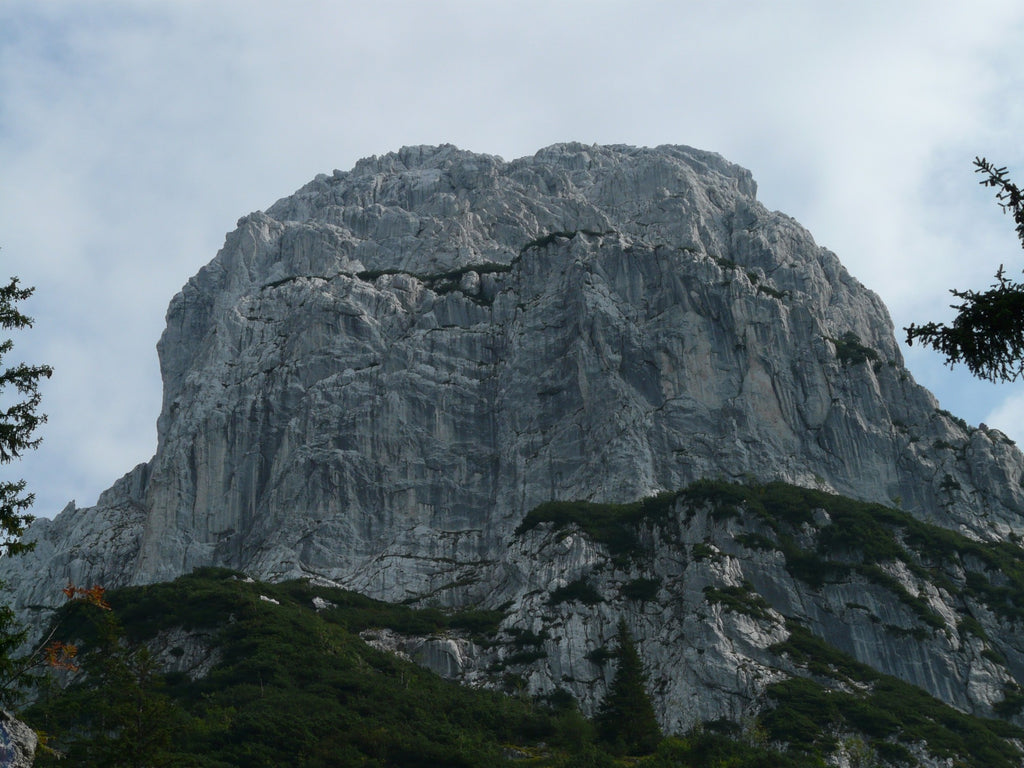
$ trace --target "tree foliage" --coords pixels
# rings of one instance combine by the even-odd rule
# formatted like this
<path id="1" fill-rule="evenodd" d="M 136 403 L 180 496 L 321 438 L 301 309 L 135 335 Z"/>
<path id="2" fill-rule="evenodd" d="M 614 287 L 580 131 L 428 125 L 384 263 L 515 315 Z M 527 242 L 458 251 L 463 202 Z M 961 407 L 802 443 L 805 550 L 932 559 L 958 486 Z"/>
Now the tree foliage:
<path id="1" fill-rule="evenodd" d="M 94 635 L 91 651 L 81 657 L 81 665 L 56 665 L 71 672 L 83 671 L 84 678 L 80 687 L 62 699 L 61 705 L 77 715 L 76 727 L 64 736 L 72 742 L 62 756 L 76 764 L 120 768 L 152 768 L 171 764 L 173 735 L 186 722 L 186 715 L 164 692 L 164 673 L 146 645 L 129 642 L 118 618 L 107 607 L 104 611 L 89 610 Z"/>
<path id="2" fill-rule="evenodd" d="M 951 289 L 950 293 L 961 302 L 950 306 L 958 312 L 951 325 L 932 322 L 921 325 L 912 324 L 906 328 L 908 346 L 916 340 L 942 353 L 951 367 L 959 362 L 965 364 L 974 376 L 991 381 L 1012 381 L 1024 374 L 1024 283 L 1008 279 L 1001 264 L 995 276 L 996 282 L 984 291 Z M 996 167 L 983 158 L 974 158 L 975 170 L 985 176 L 979 184 L 997 189 L 996 197 L 1003 211 L 1013 216 L 1018 237 L 1024 248 L 1024 195 L 1019 187 L 1009 180 L 1005 167 Z"/>
<path id="3" fill-rule="evenodd" d="M 254 582 L 226 569 L 202 568 L 173 582 L 104 591 L 67 586 L 68 601 L 55 616 L 57 635 L 78 647 L 71 661 L 81 671 L 57 677 L 24 713 L 25 722 L 51 736 L 36 766 L 167 766 L 199 768 L 302 766 L 522 768 L 821 768 L 840 745 L 839 733 L 873 753 L 886 765 L 912 764 L 910 748 L 953 760 L 967 768 L 1019 768 L 1022 730 L 1008 723 L 959 713 L 911 685 L 883 675 L 834 648 L 794 622 L 787 623 L 788 639 L 768 652 L 812 676 L 774 683 L 766 692 L 770 708 L 755 722 L 710 721 L 647 748 L 626 746 L 638 723 L 653 723 L 643 690 L 625 682 L 644 678 L 636 645 L 620 624 L 618 689 L 633 690 L 633 695 L 609 695 L 602 735 L 578 710 L 570 692 L 560 689 L 537 699 L 460 685 L 368 644 L 359 634 L 369 628 L 430 633 L 441 614 L 435 609 L 383 603 L 352 592 L 298 580 L 274 584 Z M 507 642 L 507 630 L 492 626 L 475 639 L 491 648 Z M 972 551 L 980 569 L 988 565 L 979 543 Z"/>
<path id="4" fill-rule="evenodd" d="M 23 453 L 38 446 L 40 440 L 34 436 L 35 431 L 45 420 L 45 416 L 37 413 L 41 397 L 38 389 L 39 379 L 51 377 L 52 369 L 47 365 L 31 365 L 20 363 L 5 367 L 4 359 L 14 347 L 10 338 L 0 340 L 0 464 L 7 464 L 21 457 Z M 33 517 L 26 512 L 34 501 L 34 494 L 25 493 L 25 480 L 11 481 L 0 481 L 0 553 L 16 554 L 28 547 L 18 540 Z M 32 295 L 34 289 L 20 287 L 18 278 L 11 278 L 8 284 L 0 288 L 0 327 L 4 332 L 29 328 L 33 321 L 18 310 L 17 304 Z"/>
<path id="5" fill-rule="evenodd" d="M 21 457 L 22 453 L 36 447 L 40 441 L 33 434 L 46 417 L 35 412 L 41 400 L 37 385 L 40 379 L 49 377 L 53 371 L 48 365 L 5 364 L 5 359 L 13 348 L 13 340 L 3 337 L 0 341 L 0 464 L 7 464 Z M 31 548 L 19 540 L 31 518 L 27 511 L 34 499 L 34 494 L 25 493 L 25 480 L 12 481 L 0 479 L 0 556 L 17 554 Z M 0 608 L 0 704 L 9 705 L 16 698 L 23 679 L 24 663 L 12 656 L 27 637 L 10 607 L 3 604 Z M 31 327 L 33 321 L 18 310 L 17 304 L 31 296 L 33 288 L 20 288 L 18 278 L 11 278 L 8 284 L 0 287 L 0 331 L 6 332 Z"/>
<path id="6" fill-rule="evenodd" d="M 617 632 L 617 647 L 616 658 L 618 662 L 615 676 L 597 718 L 599 731 L 602 737 L 616 751 L 634 755 L 649 754 L 655 749 L 661 740 L 662 736 L 646 686 L 647 677 L 631 634 L 624 620 L 620 619 Z"/>

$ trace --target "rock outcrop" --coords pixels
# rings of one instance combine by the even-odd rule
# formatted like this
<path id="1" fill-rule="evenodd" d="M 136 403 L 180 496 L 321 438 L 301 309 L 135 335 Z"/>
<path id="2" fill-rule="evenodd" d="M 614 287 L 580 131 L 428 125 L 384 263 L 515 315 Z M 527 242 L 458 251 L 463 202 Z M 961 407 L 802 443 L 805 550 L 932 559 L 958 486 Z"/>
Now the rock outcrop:
<path id="1" fill-rule="evenodd" d="M 39 739 L 31 728 L 5 711 L 0 710 L 0 767 L 5 768 L 29 768 L 33 765 L 35 752 Z"/>
<path id="2" fill-rule="evenodd" d="M 317 179 L 265 211 L 244 216 L 217 256 L 172 299 L 158 349 L 165 387 L 156 455 L 118 481 L 91 509 L 70 509 L 31 528 L 36 552 L 0 566 L 22 606 L 51 606 L 66 581 L 112 586 L 165 580 L 203 565 L 231 566 L 261 578 L 320 577 L 380 598 L 492 607 L 512 602 L 508 626 L 539 632 L 540 592 L 604 563 L 599 589 L 645 576 L 614 569 L 606 551 L 580 534 L 514 534 L 528 512 L 549 499 L 626 503 L 708 477 L 747 482 L 780 481 L 901 508 L 914 518 L 987 543 L 1024 534 L 1024 457 L 1001 432 L 970 427 L 946 411 L 905 371 L 885 306 L 792 219 L 759 205 L 751 174 L 716 155 L 683 147 L 647 149 L 566 144 L 511 162 L 446 146 L 408 148 Z M 613 635 L 617 611 L 628 610 L 646 658 L 662 674 L 660 713 L 673 728 L 704 718 L 740 716 L 778 671 L 763 650 L 789 636 L 780 612 L 769 622 L 706 607 L 705 586 L 751 583 L 825 635 L 829 621 L 855 622 L 859 612 L 911 633 L 902 613 L 856 580 L 825 598 L 780 569 L 777 555 L 730 549 L 734 532 L 695 516 L 685 547 L 664 547 L 646 576 L 673 587 L 656 602 L 563 611 L 550 665 L 525 677 L 537 692 L 567 683 L 585 701 L 599 675 L 584 656 Z M 907 643 L 868 630 L 845 649 L 963 709 L 987 712 L 1001 687 L 1024 670 L 974 663 L 949 643 L 923 647 L 938 660 L 911 668 Z M 693 559 L 697 542 L 725 553 L 718 559 Z"/>

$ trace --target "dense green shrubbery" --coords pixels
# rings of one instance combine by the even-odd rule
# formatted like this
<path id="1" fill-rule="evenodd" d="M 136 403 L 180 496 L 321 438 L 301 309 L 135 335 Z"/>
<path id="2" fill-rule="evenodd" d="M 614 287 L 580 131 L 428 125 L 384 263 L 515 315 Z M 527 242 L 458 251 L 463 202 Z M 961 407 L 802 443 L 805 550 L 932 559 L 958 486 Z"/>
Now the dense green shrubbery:
<path id="1" fill-rule="evenodd" d="M 579 602 L 589 606 L 596 605 L 604 600 L 596 589 L 584 576 L 561 587 L 557 588 L 550 593 L 549 604 L 553 606 L 565 602 Z"/>
<path id="2" fill-rule="evenodd" d="M 814 588 L 857 577 L 887 590 L 914 613 L 922 625 L 911 632 L 923 636 L 933 630 L 946 628 L 945 622 L 923 598 L 910 592 L 882 566 L 899 562 L 923 582 L 930 583 L 964 602 L 967 619 L 957 626 L 979 637 L 985 634 L 976 621 L 970 622 L 968 601 L 976 601 L 1006 620 L 1024 621 L 1024 550 L 1012 542 L 978 542 L 956 532 L 920 521 L 901 510 L 778 482 L 761 485 L 746 485 L 717 480 L 702 480 L 676 493 L 664 493 L 637 503 L 618 505 L 581 502 L 548 502 L 531 511 L 516 531 L 520 534 L 546 521 L 557 529 L 573 525 L 607 548 L 615 563 L 621 566 L 645 553 L 640 538 L 645 526 L 660 527 L 663 534 L 680 523 L 671 513 L 678 500 L 681 515 L 690 515 L 703 508 L 717 521 L 741 518 L 746 526 L 757 520 L 760 529 L 737 534 L 736 542 L 748 548 L 780 550 L 791 575 Z M 716 550 L 708 544 L 696 543 L 690 555 L 697 561 L 715 556 Z M 808 525 L 816 533 L 813 547 L 797 543 Z M 999 658 L 998 649 L 988 647 L 986 655 Z M 816 519 L 818 509 L 826 514 Z M 726 595 L 715 595 L 721 603 Z"/>
<path id="3" fill-rule="evenodd" d="M 769 605 L 760 595 L 753 591 L 753 585 L 745 580 L 741 586 L 728 586 L 720 588 L 708 586 L 703 589 L 706 602 L 719 604 L 727 611 L 743 614 L 758 620 L 770 620 Z"/>
<path id="4" fill-rule="evenodd" d="M 613 556 L 627 557 L 638 553 L 640 549 L 639 528 L 641 523 L 667 520 L 677 497 L 677 493 L 666 492 L 629 504 L 607 504 L 578 501 L 557 501 L 545 502 L 529 512 L 514 533 L 519 536 L 543 523 L 552 523 L 555 529 L 565 528 L 571 525 L 576 525 L 595 541 L 605 545 Z"/>
<path id="5" fill-rule="evenodd" d="M 824 492 L 777 482 L 755 487 L 719 481 L 698 481 L 679 494 L 692 508 L 709 507 L 719 519 L 742 515 L 758 518 L 773 534 L 774 540 L 760 533 L 746 533 L 736 539 L 745 546 L 763 549 L 771 546 L 784 553 L 789 573 L 814 587 L 845 578 L 854 572 L 874 583 L 893 591 L 897 598 L 909 606 L 926 625 L 941 629 L 945 624 L 920 598 L 914 597 L 877 566 L 887 562 L 903 562 L 916 575 L 952 593 L 976 599 L 1006 619 L 1024 620 L 1024 549 L 1010 542 L 979 542 L 950 530 L 920 521 L 905 512 L 878 504 L 861 502 Z M 813 550 L 797 546 L 794 533 L 806 523 L 817 528 L 817 545 Z M 949 566 L 950 572 L 966 571 L 966 580 L 960 585 L 935 565 Z M 815 526 L 814 510 L 825 510 L 829 521 Z"/>
<path id="6" fill-rule="evenodd" d="M 1009 768 L 1020 765 L 1023 754 L 1006 739 L 1024 737 L 1024 730 L 1000 720 L 987 720 L 964 714 L 941 702 L 920 689 L 896 678 L 884 675 L 830 646 L 794 622 L 786 622 L 791 637 L 771 650 L 786 655 L 795 664 L 806 669 L 814 678 L 792 678 L 770 685 L 767 692 L 777 705 L 762 717 L 762 723 L 771 738 L 811 753 L 831 751 L 836 746 L 833 732 L 856 731 L 866 736 L 877 753 L 896 755 L 907 753 L 905 745 L 925 743 L 928 751 L 939 758 L 952 758 L 965 768 Z M 830 678 L 839 685 L 826 686 L 820 681 Z"/>
<path id="7" fill-rule="evenodd" d="M 229 572 L 206 571 L 169 583 L 112 592 L 108 599 L 125 626 L 125 649 L 168 628 L 185 625 L 213 630 L 222 658 L 206 678 L 193 682 L 183 675 L 152 675 L 145 699 L 173 714 L 174 740 L 152 755 L 152 764 L 202 766 L 361 765 L 502 765 L 504 744 L 557 743 L 572 718 L 501 694 L 466 689 L 366 645 L 352 632 L 370 625 L 434 630 L 459 623 L 458 617 L 384 604 L 342 591 L 290 583 L 275 585 L 246 583 Z M 27 721 L 53 735 L 52 745 L 66 752 L 72 764 L 88 765 L 100 741 L 120 744 L 121 726 L 109 719 L 101 725 L 87 716 L 124 683 L 96 674 L 61 693 L 50 691 L 26 715 Z M 86 649 L 112 647 L 98 644 L 100 623 L 88 620 L 86 605 L 72 604 L 64 612 L 71 620 L 64 623 L 81 641 L 83 659 L 102 658 Z M 316 613 L 310 601 L 317 594 L 338 607 Z M 469 621 L 475 626 L 489 625 L 495 617 L 483 614 L 486 621 Z M 47 766 L 54 757 L 43 755 L 37 764 Z M 264 594 L 280 604 L 259 599 Z"/>
<path id="8" fill-rule="evenodd" d="M 275 585 L 250 583 L 231 571 L 204 569 L 171 583 L 119 590 L 108 597 L 123 627 L 123 640 L 111 643 L 111 625 L 100 622 L 85 603 L 72 603 L 62 611 L 63 639 L 81 641 L 83 665 L 92 675 L 63 692 L 48 690 L 26 715 L 30 723 L 54 735 L 52 744 L 67 751 L 69 764 L 99 764 L 96 757 L 131 743 L 150 754 L 144 764 L 197 766 L 346 765 L 620 765 L 589 724 L 563 697 L 540 703 L 522 698 L 522 679 L 504 669 L 515 697 L 462 688 L 364 644 L 355 633 L 376 626 L 419 636 L 457 628 L 474 634 L 481 643 L 496 643 L 502 611 L 472 610 L 455 613 L 383 603 L 351 592 L 294 581 Z M 648 540 L 672 541 L 697 508 L 731 527 L 740 522 L 739 546 L 780 550 L 790 573 L 816 588 L 836 578 L 859 577 L 889 591 L 917 614 L 923 632 L 945 626 L 943 620 L 882 567 L 895 561 L 964 602 L 959 631 L 983 637 L 984 631 L 969 611 L 973 600 L 1014 621 L 1024 616 L 1024 558 L 1015 544 L 984 544 L 915 520 L 898 510 L 777 483 L 756 487 L 711 481 L 632 504 L 548 503 L 532 511 L 519 527 L 519 534 L 546 522 L 556 529 L 576 526 L 625 564 L 645 555 Z M 649 756 L 629 759 L 635 766 L 816 766 L 844 734 L 861 734 L 869 751 L 893 763 L 909 757 L 908 745 L 924 743 L 934 755 L 953 757 L 965 766 L 1017 766 L 1021 755 L 1004 739 L 1024 734 L 1009 724 L 964 716 L 910 685 L 884 676 L 834 649 L 796 623 L 786 622 L 791 636 L 771 651 L 808 675 L 778 682 L 767 690 L 773 705 L 747 734 L 705 730 L 666 740 Z M 200 630 L 219 647 L 220 660 L 205 678 L 191 682 L 183 673 L 161 675 L 140 644 L 176 627 Z M 748 583 L 737 587 L 708 586 L 706 598 L 731 610 L 770 620 L 769 605 Z M 535 662 L 544 656 L 545 632 L 514 634 L 503 666 Z M 592 604 L 603 598 L 589 581 L 581 578 L 550 594 L 551 603 L 574 601 Z M 662 584 L 655 578 L 634 578 L 607 600 L 656 599 Z M 145 741 L 126 725 L 125 696 L 143 704 L 155 740 Z M 1024 708 L 1021 691 L 1008 688 L 998 713 L 1010 715 Z M 694 544 L 691 557 L 725 557 L 709 544 Z M 607 661 L 614 653 L 606 647 L 589 655 L 596 664 Z M 763 744 L 788 742 L 794 748 L 783 756 Z M 313 596 L 329 601 L 334 607 L 314 611 Z M 44 754 L 40 767 L 54 762 Z"/>
<path id="9" fill-rule="evenodd" d="M 652 600 L 656 598 L 662 581 L 658 578 L 645 578 L 641 577 L 630 581 L 623 585 L 620 590 L 620 594 L 627 599 L 642 602 Z"/>
<path id="10" fill-rule="evenodd" d="M 122 589 L 107 595 L 114 614 L 105 614 L 79 601 L 61 610 L 62 627 L 81 643 L 81 660 L 89 675 L 64 690 L 50 688 L 24 716 L 33 726 L 49 734 L 49 749 L 64 753 L 62 761 L 50 750 L 39 755 L 36 765 L 142 765 L 202 768 L 297 765 L 319 768 L 331 766 L 647 766 L 651 768 L 709 768 L 716 765 L 809 767 L 813 763 L 717 733 L 699 732 L 657 743 L 656 729 L 647 728 L 636 743 L 604 742 L 564 691 L 537 702 L 459 686 L 389 654 L 377 652 L 353 634 L 356 628 L 387 626 L 417 629 L 457 625 L 460 616 L 385 604 L 346 591 L 291 582 L 275 585 L 247 582 L 231 571 L 204 569 L 171 583 Z M 206 677 L 192 682 L 184 673 L 161 674 L 141 641 L 182 625 L 203 630 L 223 655 Z M 521 631 L 515 641 L 525 655 L 542 656 L 543 635 Z M 655 748 L 654 754 L 643 758 L 614 758 L 611 753 Z M 495 617 L 487 611 L 469 623 L 489 628 Z M 317 595 L 336 606 L 316 612 L 311 601 Z M 610 712 L 633 700 L 622 695 L 607 707 Z M 606 649 L 602 659 L 622 655 Z M 634 657 L 633 677 L 640 672 Z"/>
<path id="11" fill-rule="evenodd" d="M 677 498 L 691 511 L 705 507 L 718 521 L 740 516 L 760 520 L 773 535 L 749 531 L 736 537 L 741 545 L 759 549 L 775 548 L 784 554 L 789 572 L 814 588 L 856 574 L 895 593 L 926 625 L 941 629 L 945 623 L 919 598 L 912 596 L 878 566 L 885 563 L 902 562 L 913 573 L 952 594 L 976 599 L 1005 619 L 1024 621 L 1024 550 L 1012 542 L 978 542 L 956 532 L 920 521 L 897 509 L 778 482 L 758 486 L 703 479 L 676 493 L 667 492 L 632 504 L 617 505 L 582 502 L 548 502 L 531 511 L 517 529 L 517 535 L 548 521 L 557 529 L 574 524 L 599 543 L 604 544 L 617 561 L 639 554 L 641 525 L 666 525 Z M 817 545 L 811 550 L 796 544 L 796 533 L 807 524 L 817 529 Z M 697 559 L 713 555 L 713 550 L 696 545 L 693 554 Z M 815 510 L 825 510 L 828 521 L 815 525 Z M 957 585 L 950 573 L 966 572 L 966 580 Z M 949 573 L 934 566 L 949 566 Z"/>
<path id="12" fill-rule="evenodd" d="M 834 343 L 837 359 L 844 364 L 856 364 L 879 360 L 879 355 L 875 350 L 863 345 L 858 335 L 852 331 L 848 331 L 838 338 L 828 338 Z"/>

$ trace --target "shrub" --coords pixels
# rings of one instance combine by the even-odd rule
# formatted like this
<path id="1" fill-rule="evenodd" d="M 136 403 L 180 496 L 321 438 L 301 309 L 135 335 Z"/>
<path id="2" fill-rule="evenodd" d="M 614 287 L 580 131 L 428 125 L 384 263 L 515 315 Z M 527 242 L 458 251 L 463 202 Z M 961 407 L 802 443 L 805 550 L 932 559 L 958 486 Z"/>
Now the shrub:
<path id="1" fill-rule="evenodd" d="M 593 585 L 584 577 L 578 579 L 552 591 L 549 598 L 548 604 L 553 606 L 565 602 L 580 602 L 586 605 L 595 605 L 602 602 L 603 598 Z"/>
<path id="2" fill-rule="evenodd" d="M 850 365 L 880 360 L 878 353 L 874 350 L 862 344 L 858 335 L 852 331 L 847 331 L 839 339 L 828 337 L 835 347 L 837 359 L 845 365 Z"/>
<path id="3" fill-rule="evenodd" d="M 620 591 L 621 595 L 628 599 L 642 602 L 655 599 L 660 588 L 661 582 L 660 578 L 637 578 L 623 585 Z"/>

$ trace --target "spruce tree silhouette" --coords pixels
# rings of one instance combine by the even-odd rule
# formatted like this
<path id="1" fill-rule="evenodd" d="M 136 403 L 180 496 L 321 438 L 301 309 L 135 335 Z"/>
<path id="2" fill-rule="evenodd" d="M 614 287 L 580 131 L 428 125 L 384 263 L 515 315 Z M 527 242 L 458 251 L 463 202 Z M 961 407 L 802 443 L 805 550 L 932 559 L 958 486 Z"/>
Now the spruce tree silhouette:
<path id="1" fill-rule="evenodd" d="M 12 339 L 2 339 L 0 343 L 0 406 L 0 464 L 7 464 L 21 457 L 22 453 L 35 448 L 40 442 L 34 435 L 35 429 L 45 421 L 45 416 L 36 413 L 41 398 L 38 389 L 39 379 L 51 377 L 52 369 L 46 365 L 31 366 L 23 363 L 3 368 L 4 357 L 14 348 Z M 18 540 L 32 517 L 27 511 L 34 499 L 34 494 L 24 494 L 25 481 L 6 481 L 0 482 L 0 554 L 18 554 L 29 547 Z M 32 296 L 33 288 L 20 288 L 18 278 L 11 278 L 7 286 L 0 286 L 0 328 L 4 331 L 30 328 L 33 321 L 18 310 L 17 303 Z M 14 397 L 3 391 L 8 388 L 15 390 Z"/>
<path id="2" fill-rule="evenodd" d="M 617 669 L 607 695 L 601 706 L 597 719 L 599 734 L 612 750 L 621 754 L 639 755 L 652 753 L 662 737 L 650 698 L 646 690 L 647 677 L 633 639 L 624 619 L 620 619 L 617 631 Z"/>
<path id="3" fill-rule="evenodd" d="M 907 345 L 912 346 L 915 340 L 945 355 L 947 364 L 951 367 L 957 363 L 964 363 L 975 377 L 991 381 L 1012 381 L 1024 374 L 1024 284 L 1007 279 L 1001 264 L 995 276 L 996 282 L 983 292 L 950 289 L 950 293 L 962 302 L 950 306 L 958 312 L 950 325 L 931 322 L 919 326 L 914 323 L 905 328 Z M 1024 248 L 1024 192 L 1008 179 L 1005 167 L 996 167 L 983 158 L 975 158 L 975 171 L 985 175 L 980 184 L 997 189 L 996 197 L 1002 210 L 1013 215 L 1017 236 Z"/>
<path id="4" fill-rule="evenodd" d="M 33 434 L 46 417 L 36 412 L 41 398 L 38 389 L 40 379 L 51 377 L 52 369 L 48 365 L 7 364 L 5 358 L 13 349 L 13 339 L 4 338 L 0 340 L 0 466 L 18 460 L 24 452 L 34 449 L 40 442 Z M 25 492 L 25 480 L 14 481 L 5 479 L 0 482 L 0 557 L 16 555 L 32 547 L 19 540 L 32 517 L 27 511 L 33 502 L 35 495 Z M 19 686 L 23 683 L 19 674 L 23 664 L 12 656 L 26 638 L 26 632 L 19 624 L 11 608 L 0 604 L 0 704 L 10 704 L 18 695 Z M 30 297 L 34 289 L 20 287 L 18 279 L 12 277 L 7 285 L 0 285 L 0 331 L 30 329 L 33 320 L 18 310 L 18 303 Z"/>

